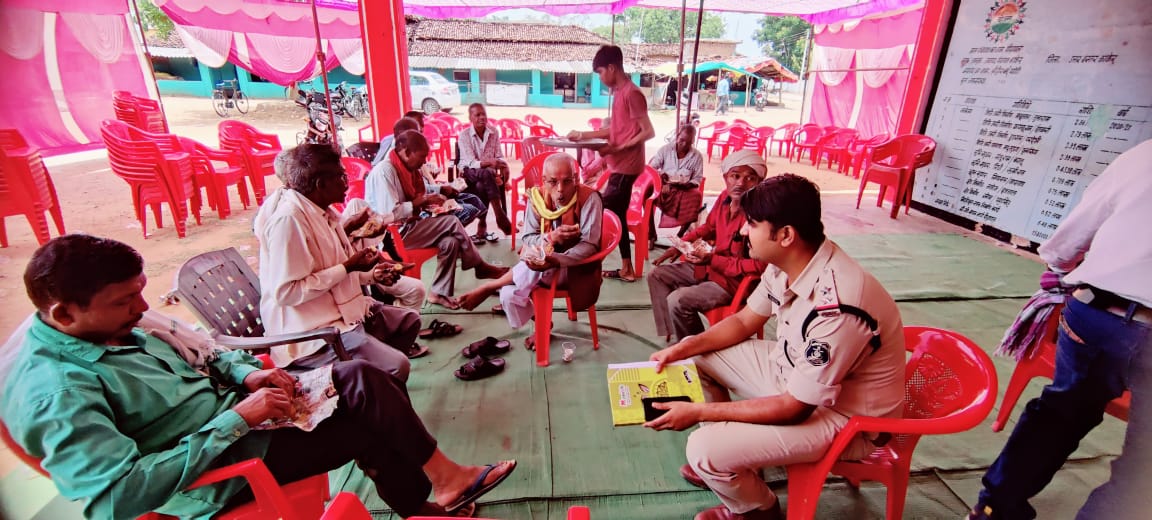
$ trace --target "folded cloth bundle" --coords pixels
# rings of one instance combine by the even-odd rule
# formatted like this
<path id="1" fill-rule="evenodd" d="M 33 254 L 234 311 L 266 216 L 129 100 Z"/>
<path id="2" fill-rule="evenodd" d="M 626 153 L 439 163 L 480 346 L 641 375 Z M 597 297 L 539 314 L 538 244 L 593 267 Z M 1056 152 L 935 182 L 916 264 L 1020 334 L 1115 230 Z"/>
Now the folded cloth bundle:
<path id="1" fill-rule="evenodd" d="M 1053 310 L 1063 303 L 1073 288 L 1063 284 L 1061 274 L 1049 270 L 1041 275 L 1040 283 L 1041 289 L 1032 296 L 1006 332 L 1000 345 L 995 352 L 996 355 L 1013 358 L 1018 361 L 1031 357 L 1036 345 L 1039 344 Z"/>

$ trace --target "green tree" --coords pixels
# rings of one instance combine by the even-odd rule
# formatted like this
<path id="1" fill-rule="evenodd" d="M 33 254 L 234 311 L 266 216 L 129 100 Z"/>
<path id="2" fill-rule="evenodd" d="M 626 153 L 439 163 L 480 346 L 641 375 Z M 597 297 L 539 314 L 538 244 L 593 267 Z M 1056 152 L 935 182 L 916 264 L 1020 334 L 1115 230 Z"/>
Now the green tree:
<path id="1" fill-rule="evenodd" d="M 760 28 L 753 36 L 754 40 L 761 44 L 764 54 L 776 59 L 789 69 L 799 74 L 804 72 L 803 60 L 806 46 L 808 42 L 806 37 L 811 26 L 805 21 L 796 17 L 782 17 L 766 16 L 760 20 Z"/>
<path id="2" fill-rule="evenodd" d="M 679 10 L 637 8 L 630 8 L 616 17 L 616 41 L 621 42 L 631 41 L 633 37 L 639 36 L 641 41 L 647 43 L 679 43 L 681 15 Z M 725 31 L 725 22 L 719 15 L 705 12 L 700 33 L 702 38 L 721 38 Z M 690 38 L 694 36 L 698 12 L 688 12 L 685 28 L 685 37 Z M 610 38 L 611 26 L 594 27 L 593 31 L 606 38 Z"/>
<path id="3" fill-rule="evenodd" d="M 144 0 L 138 4 L 141 18 L 145 27 L 154 31 L 159 38 L 165 39 L 171 34 L 174 29 L 174 23 L 166 14 L 149 0 Z"/>

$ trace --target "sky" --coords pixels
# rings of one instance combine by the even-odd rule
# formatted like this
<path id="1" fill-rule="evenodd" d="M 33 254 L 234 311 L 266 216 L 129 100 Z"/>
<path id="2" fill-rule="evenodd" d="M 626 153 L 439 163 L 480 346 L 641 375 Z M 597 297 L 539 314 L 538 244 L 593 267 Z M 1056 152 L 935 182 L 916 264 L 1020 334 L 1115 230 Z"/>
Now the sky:
<path id="1" fill-rule="evenodd" d="M 750 15 L 741 13 L 717 13 L 725 20 L 725 39 L 740 41 L 736 49 L 737 53 L 747 56 L 757 56 L 761 55 L 758 43 L 753 40 L 752 36 L 758 27 L 761 16 Z M 572 15 L 560 17 L 561 23 L 570 23 L 580 25 L 589 28 L 608 25 L 612 22 L 608 14 L 593 14 L 591 15 Z M 529 9 L 514 9 L 496 13 L 492 15 L 512 20 L 520 20 L 540 17 L 543 13 Z"/>

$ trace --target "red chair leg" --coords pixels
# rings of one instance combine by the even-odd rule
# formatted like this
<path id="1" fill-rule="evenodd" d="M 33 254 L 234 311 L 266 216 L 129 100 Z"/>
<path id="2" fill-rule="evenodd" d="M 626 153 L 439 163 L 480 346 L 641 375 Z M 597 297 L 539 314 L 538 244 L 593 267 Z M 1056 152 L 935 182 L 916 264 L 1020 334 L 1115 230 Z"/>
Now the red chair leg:
<path id="1" fill-rule="evenodd" d="M 569 321 L 577 321 L 577 315 L 572 305 L 571 298 L 566 295 L 565 299 L 567 311 L 567 314 Z"/>
<path id="2" fill-rule="evenodd" d="M 903 518 L 902 514 L 905 504 L 907 490 L 910 476 L 909 469 L 898 464 L 893 466 L 893 470 L 890 475 L 891 481 L 887 482 L 887 505 L 886 518 L 892 518 L 894 519 Z"/>
<path id="3" fill-rule="evenodd" d="M 48 210 L 57 229 L 58 235 L 62 235 L 66 234 L 61 211 L 60 207 L 58 202 L 54 201 L 53 206 Z"/>
<path id="4" fill-rule="evenodd" d="M 25 214 L 25 215 L 34 233 L 39 244 L 43 245 L 51 239 L 49 232 L 48 223 L 43 211 L 37 211 Z"/>
<path id="5" fill-rule="evenodd" d="M 816 464 L 795 464 L 786 467 L 788 478 L 788 489 L 786 515 L 788 520 L 814 520 L 820 494 L 827 474 L 815 474 Z"/>
<path id="6" fill-rule="evenodd" d="M 598 350 L 599 346 L 598 327 L 597 323 L 596 310 L 594 305 L 588 308 L 591 326 L 591 330 L 593 342 L 594 350 Z"/>
<path id="7" fill-rule="evenodd" d="M 535 311 L 535 344 L 537 365 L 544 367 L 549 366 L 549 358 L 550 338 L 552 326 L 552 308 L 554 292 L 546 289 L 533 291 L 533 303 Z"/>
<path id="8" fill-rule="evenodd" d="M 8 247 L 8 242 L 6 232 L 6 226 L 4 221 L 4 217 L 0 217 L 0 247 L 4 248 Z"/>
<path id="9" fill-rule="evenodd" d="M 992 423 L 992 431 L 997 432 L 1002 431 L 1021 395 L 1031 379 L 1040 375 L 1044 375 L 1042 371 L 1037 370 L 1038 361 L 1029 359 L 1018 363 L 1007 386 L 996 420 Z"/>

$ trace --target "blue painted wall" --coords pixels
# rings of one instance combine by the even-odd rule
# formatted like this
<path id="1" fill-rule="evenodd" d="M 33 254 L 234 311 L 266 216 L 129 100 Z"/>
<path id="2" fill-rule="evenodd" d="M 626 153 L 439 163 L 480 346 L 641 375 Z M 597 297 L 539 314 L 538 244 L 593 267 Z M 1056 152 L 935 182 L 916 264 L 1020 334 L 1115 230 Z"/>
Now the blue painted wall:
<path id="1" fill-rule="evenodd" d="M 496 81 L 506 83 L 531 84 L 532 78 L 532 72 L 528 70 L 515 70 L 513 71 L 496 71 L 495 75 Z"/>

